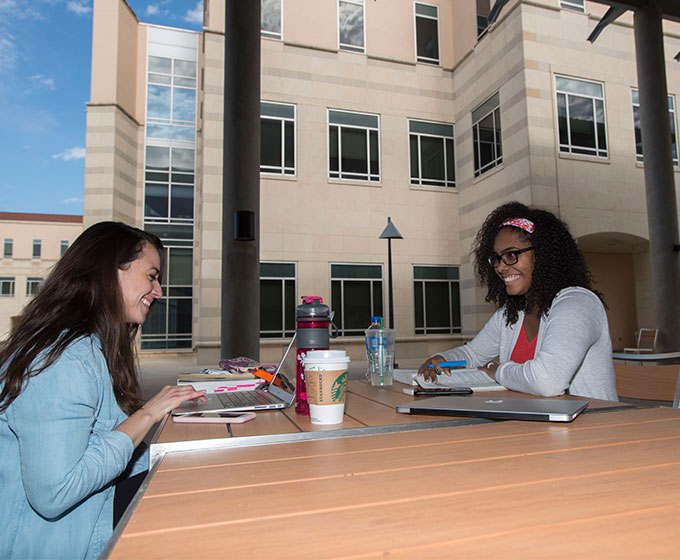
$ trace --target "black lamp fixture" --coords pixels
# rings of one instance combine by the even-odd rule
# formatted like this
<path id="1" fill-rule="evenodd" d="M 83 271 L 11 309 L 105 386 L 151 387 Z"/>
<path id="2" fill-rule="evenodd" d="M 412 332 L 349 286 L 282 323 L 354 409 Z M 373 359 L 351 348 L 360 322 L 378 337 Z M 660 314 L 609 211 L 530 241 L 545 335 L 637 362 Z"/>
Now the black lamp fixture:
<path id="1" fill-rule="evenodd" d="M 388 221 L 386 227 L 379 237 L 381 239 L 388 239 L 388 291 L 389 313 L 389 328 L 394 329 L 394 314 L 393 293 L 392 268 L 391 239 L 403 239 L 403 237 L 391 221 L 391 217 L 388 217 Z"/>

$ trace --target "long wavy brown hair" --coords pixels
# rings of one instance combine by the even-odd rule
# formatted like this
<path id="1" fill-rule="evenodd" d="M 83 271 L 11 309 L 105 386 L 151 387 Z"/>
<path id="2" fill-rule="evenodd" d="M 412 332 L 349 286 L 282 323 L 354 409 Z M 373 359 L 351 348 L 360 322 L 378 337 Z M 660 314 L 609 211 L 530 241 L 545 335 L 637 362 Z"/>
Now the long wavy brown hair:
<path id="1" fill-rule="evenodd" d="M 120 222 L 100 222 L 90 227 L 79 236 L 60 259 L 31 302 L 24 308 L 19 323 L 8 339 L 0 347 L 0 411 L 5 410 L 21 392 L 31 377 L 39 374 L 56 361 L 70 344 L 83 336 L 98 335 L 110 374 L 117 403 L 129 415 L 142 405 L 134 341 L 139 325 L 127 323 L 118 275 L 118 269 L 125 269 L 140 256 L 146 243 L 157 249 L 163 263 L 164 249 L 159 237 Z"/>

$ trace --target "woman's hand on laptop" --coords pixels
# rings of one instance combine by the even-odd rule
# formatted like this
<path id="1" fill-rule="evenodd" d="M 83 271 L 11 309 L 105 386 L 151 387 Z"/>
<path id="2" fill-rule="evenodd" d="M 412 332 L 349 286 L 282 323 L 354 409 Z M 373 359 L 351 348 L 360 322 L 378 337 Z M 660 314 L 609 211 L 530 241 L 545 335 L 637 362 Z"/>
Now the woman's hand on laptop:
<path id="1" fill-rule="evenodd" d="M 206 402 L 205 390 L 196 391 L 192 385 L 167 385 L 138 410 L 117 426 L 116 430 L 127 434 L 132 440 L 135 447 L 139 445 L 150 428 L 165 417 L 169 412 L 188 400 L 192 400 Z"/>

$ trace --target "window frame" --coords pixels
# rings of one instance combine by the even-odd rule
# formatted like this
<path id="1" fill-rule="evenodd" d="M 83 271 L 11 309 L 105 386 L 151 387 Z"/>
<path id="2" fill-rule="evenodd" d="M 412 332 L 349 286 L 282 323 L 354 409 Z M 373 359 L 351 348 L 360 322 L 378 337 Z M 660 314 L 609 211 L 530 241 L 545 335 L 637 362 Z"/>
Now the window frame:
<path id="1" fill-rule="evenodd" d="M 409 166 L 410 184 L 420 186 L 431 187 L 456 188 L 455 145 L 455 125 L 452 123 L 448 123 L 418 119 L 408 119 Z M 442 180 L 423 178 L 423 165 L 422 138 L 436 138 L 442 140 L 442 156 L 444 163 L 444 179 Z M 451 127 L 451 135 L 414 131 L 412 130 L 412 126 L 419 126 L 425 125 L 442 129 L 447 127 Z M 418 176 L 414 177 L 412 165 L 414 156 L 412 152 L 412 137 L 417 141 Z M 451 166 L 452 178 L 448 177 L 449 170 L 448 159 L 447 140 L 450 140 L 452 161 Z"/>
<path id="2" fill-rule="evenodd" d="M 668 93 L 669 112 L 669 116 L 671 124 L 671 136 L 672 142 L 671 146 L 673 153 L 673 167 L 680 167 L 680 162 L 678 140 L 677 115 L 675 95 Z M 636 108 L 637 110 L 637 120 L 639 120 L 639 105 L 638 88 L 631 87 L 631 98 L 634 134 L 636 139 L 635 143 L 636 159 L 636 163 L 644 164 L 644 150 L 641 138 L 638 145 L 637 136 L 639 128 L 636 124 Z"/>
<path id="3" fill-rule="evenodd" d="M 2 276 L 4 277 L 0 277 L 0 298 L 6 298 L 15 297 L 15 277 L 6 277 Z"/>
<path id="4" fill-rule="evenodd" d="M 364 331 L 369 325 L 371 316 L 379 315 L 383 316 L 385 308 L 385 298 L 384 294 L 385 286 L 383 263 L 363 263 L 329 262 L 330 298 L 330 308 L 335 312 L 334 323 L 338 328 L 339 336 L 364 336 Z M 345 309 L 345 285 L 349 282 L 369 282 L 369 303 L 370 309 L 366 316 L 366 325 L 359 328 L 350 328 L 345 326 L 346 313 Z M 334 276 L 333 271 L 335 266 L 363 268 L 374 268 L 379 270 L 379 278 L 364 276 L 353 277 L 340 275 Z M 339 283 L 340 302 L 335 301 L 334 292 L 334 286 L 335 282 Z M 380 297 L 379 308 L 375 299 L 375 291 L 379 291 Z M 380 287 L 375 287 L 378 282 Z"/>
<path id="5" fill-rule="evenodd" d="M 260 123 L 262 132 L 262 122 L 264 119 L 276 121 L 280 122 L 280 143 L 281 161 L 279 166 L 264 166 L 262 163 L 262 153 L 260 153 L 260 174 L 270 176 L 297 177 L 297 106 L 294 104 L 261 100 Z M 286 123 L 292 123 L 292 137 L 293 163 L 292 167 L 286 165 L 286 150 L 288 145 L 286 141 Z M 270 114 L 264 114 L 265 105 L 274 105 L 287 108 L 291 108 L 293 112 L 292 118 Z M 261 133 L 261 152 L 263 142 Z"/>
<path id="6" fill-rule="evenodd" d="M 559 7 L 564 9 L 579 13 L 585 13 L 585 0 L 559 0 Z"/>
<path id="7" fill-rule="evenodd" d="M 262 27 L 262 21 L 261 24 L 261 37 L 276 40 L 283 40 L 283 26 L 284 22 L 283 17 L 283 4 L 284 0 L 274 0 L 278 1 L 280 14 L 279 22 L 280 24 L 278 32 L 274 31 L 266 30 Z M 264 10 L 261 3 L 261 13 L 264 14 Z M 264 0 L 261 1 L 264 3 Z"/>
<path id="8" fill-rule="evenodd" d="M 37 293 L 39 289 L 44 281 L 44 279 L 40 277 L 27 277 L 26 282 L 26 297 L 34 297 Z"/>
<path id="9" fill-rule="evenodd" d="M 13 238 L 5 238 L 3 244 L 3 258 L 6 259 L 12 259 L 13 257 Z"/>
<path id="10" fill-rule="evenodd" d="M 497 91 L 471 111 L 472 119 L 473 161 L 474 171 L 474 177 L 476 178 L 497 167 L 503 163 L 502 135 L 502 128 L 500 114 L 500 92 Z M 494 155 L 491 160 L 482 166 L 481 149 L 482 143 L 480 139 L 480 123 L 484 120 L 491 115 L 494 124 L 493 129 L 494 140 L 492 143 Z M 475 113 L 485 108 L 488 103 L 489 109 L 481 113 L 479 117 L 475 119 Z"/>
<path id="11" fill-rule="evenodd" d="M 281 325 L 281 329 L 273 331 L 264 331 L 260 326 L 260 338 L 289 338 L 293 336 L 295 332 L 295 323 L 296 309 L 298 282 L 297 283 L 298 271 L 297 262 L 293 261 L 260 261 L 260 271 L 259 278 L 261 291 L 263 280 L 272 280 L 281 282 Z M 293 276 L 267 275 L 263 273 L 263 265 L 292 265 L 293 269 Z M 286 307 L 287 298 L 286 283 L 292 281 L 293 285 L 292 287 L 293 295 L 293 307 L 290 311 L 292 316 L 292 329 L 287 329 L 286 325 L 288 318 Z M 262 305 L 262 298 L 260 298 L 260 305 Z M 259 312 L 262 313 L 262 307 Z"/>
<path id="12" fill-rule="evenodd" d="M 145 99 L 145 138 L 147 142 L 153 139 L 167 142 L 174 140 L 195 143 L 196 139 L 196 128 L 198 113 L 199 94 L 198 89 L 198 60 L 191 60 L 172 55 L 164 56 L 147 53 L 147 59 Z M 149 110 L 152 88 L 166 88 L 169 93 L 168 115 L 163 116 L 151 115 Z M 193 120 L 182 119 L 175 116 L 176 99 L 182 90 L 192 91 L 194 97 Z M 149 62 L 150 58 L 165 59 L 170 60 L 170 73 L 149 69 Z M 195 67 L 195 76 L 186 75 L 176 71 L 179 62 L 191 64 Z M 186 137 L 177 137 L 178 133 Z M 161 131 L 165 134 L 157 134 Z"/>
<path id="13" fill-rule="evenodd" d="M 460 266 L 456 265 L 413 264 L 412 268 L 414 297 L 414 335 L 418 336 L 439 335 L 458 334 L 462 332 L 461 285 L 460 270 Z M 427 283 L 443 283 L 448 285 L 449 299 L 449 323 L 448 327 L 430 327 L 428 333 L 427 318 Z M 416 269 L 455 269 L 457 278 L 416 278 Z M 418 299 L 416 291 L 420 288 L 422 296 L 422 327 L 418 327 Z M 457 298 L 454 298 L 453 289 L 457 291 Z M 457 300 L 458 308 L 454 310 L 454 304 Z M 457 316 L 454 314 L 457 310 Z M 456 327 L 456 318 L 458 324 Z M 419 288 L 418 284 L 422 284 Z"/>
<path id="14" fill-rule="evenodd" d="M 162 295 L 150 312 L 155 314 L 158 304 L 164 305 L 162 321 L 162 326 L 160 332 L 147 332 L 153 325 L 153 316 L 149 316 L 141 328 L 141 348 L 145 350 L 173 350 L 190 349 L 193 345 L 193 326 L 194 316 L 193 293 L 195 251 L 193 247 L 174 243 L 164 238 L 165 255 L 162 288 Z M 189 250 L 191 266 L 189 272 L 192 278 L 189 283 L 171 283 L 171 267 L 173 263 L 174 253 L 178 250 Z M 182 332 L 172 332 L 170 326 L 173 313 L 173 303 L 179 301 L 189 301 L 189 330 Z"/>
<path id="15" fill-rule="evenodd" d="M 441 66 L 441 39 L 439 13 L 439 6 L 437 5 L 418 1 L 414 1 L 414 36 L 415 42 L 414 46 L 416 63 L 423 63 L 437 66 Z M 418 49 L 418 18 L 433 20 L 436 22 L 437 58 L 431 58 L 419 54 Z M 436 15 L 435 17 L 420 13 L 418 13 L 418 6 L 422 6 L 428 8 L 434 8 Z"/>
<path id="16" fill-rule="evenodd" d="M 32 244 L 32 259 L 41 259 L 42 257 L 42 240 L 40 239 L 33 239 Z"/>
<path id="17" fill-rule="evenodd" d="M 66 251 L 70 245 L 70 244 L 69 240 L 60 240 L 60 257 L 63 256 Z"/>
<path id="18" fill-rule="evenodd" d="M 558 74 L 554 74 L 553 82 L 555 90 L 554 102 L 557 121 L 556 131 L 558 151 L 560 155 L 573 155 L 602 160 L 608 160 L 610 152 L 609 141 L 607 129 L 607 121 L 604 82 Z M 580 146 L 572 144 L 572 129 L 569 106 L 571 97 L 589 99 L 591 103 L 595 147 Z M 559 79 L 599 86 L 601 93 L 600 97 L 586 94 L 568 92 L 559 89 L 558 84 Z M 560 128 L 560 95 L 565 96 L 564 102 L 566 113 L 565 120 L 567 124 L 567 144 L 563 144 L 561 140 L 562 132 Z M 602 120 L 603 138 L 601 138 L 598 129 L 599 124 L 597 120 L 597 100 L 602 104 Z M 605 148 L 599 147 L 604 139 Z"/>
<path id="19" fill-rule="evenodd" d="M 343 181 L 364 182 L 371 184 L 381 182 L 381 150 L 380 127 L 380 116 L 376 114 L 350 111 L 327 108 L 327 170 L 329 180 Z M 345 131 L 350 132 L 363 131 L 366 139 L 366 173 L 350 171 L 344 171 L 342 167 L 343 159 L 342 155 L 343 135 Z M 333 128 L 337 128 L 337 170 L 332 169 L 332 160 L 331 147 L 333 143 Z M 377 172 L 373 172 L 371 156 L 373 149 L 373 137 L 371 133 L 375 133 L 375 147 Z M 363 118 L 376 120 L 376 126 L 363 125 L 353 122 Z M 336 119 L 345 119 L 345 123 L 337 122 L 332 122 L 332 115 Z"/>
<path id="20" fill-rule="evenodd" d="M 337 26 L 338 50 L 362 54 L 366 54 L 366 12 L 364 0 L 337 0 L 336 6 L 337 8 Z M 341 12 L 341 4 L 349 4 L 361 7 L 362 15 L 362 45 L 359 46 L 341 42 L 340 16 Z"/>

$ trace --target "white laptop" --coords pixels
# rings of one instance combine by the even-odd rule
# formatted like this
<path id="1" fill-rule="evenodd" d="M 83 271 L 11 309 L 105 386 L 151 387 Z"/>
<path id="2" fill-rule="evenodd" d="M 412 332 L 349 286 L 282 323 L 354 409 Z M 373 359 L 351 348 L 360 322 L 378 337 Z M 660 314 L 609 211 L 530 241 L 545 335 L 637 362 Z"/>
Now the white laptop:
<path id="1" fill-rule="evenodd" d="M 575 419 L 588 405 L 587 401 L 565 399 L 543 398 L 532 399 L 528 398 L 505 398 L 492 396 L 484 397 L 452 396 L 440 396 L 410 402 L 397 406 L 396 411 L 400 413 L 413 414 L 475 417 L 510 420 L 528 420 L 558 422 L 569 422 Z"/>
<path id="2" fill-rule="evenodd" d="M 296 362 L 295 352 L 291 352 L 296 336 L 293 336 L 277 367 L 276 371 L 271 381 L 252 390 L 205 394 L 206 402 L 187 401 L 171 412 L 175 416 L 202 413 L 236 412 L 289 408 L 293 402 L 295 395 L 295 387 L 289 379 L 295 380 L 296 370 Z M 281 385 L 274 384 L 276 380 L 280 380 Z"/>

